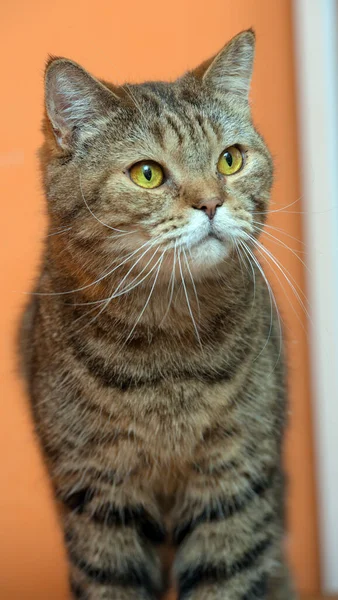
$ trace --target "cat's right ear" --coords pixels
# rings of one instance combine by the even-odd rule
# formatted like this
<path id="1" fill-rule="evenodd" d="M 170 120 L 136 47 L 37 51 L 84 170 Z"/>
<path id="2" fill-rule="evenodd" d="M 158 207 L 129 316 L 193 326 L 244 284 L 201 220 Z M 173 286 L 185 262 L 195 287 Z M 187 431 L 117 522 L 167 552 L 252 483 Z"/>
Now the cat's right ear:
<path id="1" fill-rule="evenodd" d="M 238 34 L 228 42 L 218 54 L 203 63 L 193 71 L 194 75 L 208 86 L 225 94 L 229 92 L 236 94 L 241 97 L 247 99 L 249 92 L 254 58 L 255 44 L 255 35 L 253 30 L 249 29 Z"/>
<path id="2" fill-rule="evenodd" d="M 75 130 L 80 136 L 81 132 L 89 134 L 95 130 L 98 120 L 108 114 L 114 104 L 120 101 L 116 95 L 77 64 L 65 58 L 51 58 L 47 64 L 45 74 L 45 101 L 47 114 L 52 126 L 57 143 L 63 151 L 71 151 L 74 141 Z"/>

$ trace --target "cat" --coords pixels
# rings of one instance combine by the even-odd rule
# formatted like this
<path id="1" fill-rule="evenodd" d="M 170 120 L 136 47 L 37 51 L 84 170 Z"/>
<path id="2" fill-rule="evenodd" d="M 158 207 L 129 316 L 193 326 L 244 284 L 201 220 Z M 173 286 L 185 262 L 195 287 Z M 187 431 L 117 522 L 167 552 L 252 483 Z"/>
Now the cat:
<path id="1" fill-rule="evenodd" d="M 287 400 L 284 352 L 277 310 L 272 303 L 266 277 L 253 251 L 265 223 L 273 177 L 272 156 L 253 125 L 248 97 L 254 57 L 255 35 L 251 29 L 238 34 L 214 57 L 171 83 L 157 82 L 119 86 L 95 78 L 72 60 L 52 57 L 46 66 L 44 140 L 40 155 L 49 222 L 39 279 L 23 318 L 20 334 L 20 353 L 35 425 L 58 505 L 69 562 L 72 597 L 84 600 L 149 600 L 162 597 L 172 580 L 180 600 L 223 600 L 294 599 L 295 595 L 283 547 L 285 528 L 282 454 Z M 163 558 L 166 548 L 174 553 L 173 564 L 166 569 Z"/>

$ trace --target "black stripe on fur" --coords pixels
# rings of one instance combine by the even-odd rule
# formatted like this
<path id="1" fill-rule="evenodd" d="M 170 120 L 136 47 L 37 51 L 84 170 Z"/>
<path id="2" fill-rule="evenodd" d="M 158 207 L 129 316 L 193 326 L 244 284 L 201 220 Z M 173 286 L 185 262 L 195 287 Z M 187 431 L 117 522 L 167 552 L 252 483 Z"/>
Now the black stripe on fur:
<path id="1" fill-rule="evenodd" d="M 267 598 L 268 588 L 267 577 L 264 573 L 258 580 L 254 581 L 248 591 L 242 598 L 242 600 L 259 600 Z"/>
<path id="2" fill-rule="evenodd" d="M 240 494 L 218 500 L 217 507 L 207 507 L 197 516 L 176 527 L 173 534 L 173 542 L 178 545 L 182 543 L 186 536 L 188 535 L 199 525 L 206 522 L 220 521 L 228 518 L 245 508 L 247 504 L 257 496 L 260 496 L 272 486 L 275 471 L 273 471 L 266 477 L 250 483 L 247 490 Z"/>
<path id="3" fill-rule="evenodd" d="M 94 497 L 95 493 L 90 487 L 86 487 L 63 497 L 62 500 L 63 504 L 72 511 L 81 514 L 83 513 L 86 507 L 91 501 Z"/>
<path id="4" fill-rule="evenodd" d="M 85 349 L 72 338 L 72 343 L 75 356 L 86 368 L 91 375 L 95 378 L 105 387 L 114 387 L 122 391 L 126 391 L 140 387 L 160 385 L 169 378 L 178 381 L 189 379 L 196 379 L 203 383 L 219 383 L 231 380 L 236 373 L 240 364 L 242 364 L 244 355 L 248 352 L 245 344 L 239 353 L 232 357 L 232 361 L 226 361 L 225 364 L 217 369 L 199 368 L 195 370 L 189 370 L 184 368 L 161 373 L 152 373 L 145 377 L 136 377 L 132 374 L 128 375 L 124 373 L 112 365 L 106 365 L 105 361 L 102 356 L 96 355 Z"/>
<path id="5" fill-rule="evenodd" d="M 91 521 L 106 527 L 132 527 L 143 537 L 155 544 L 160 544 L 164 542 L 167 534 L 164 526 L 149 514 L 149 512 L 142 506 L 134 506 L 116 507 L 112 502 L 101 505 L 97 510 L 88 510 L 87 514 Z M 65 506 L 77 514 L 83 514 L 87 508 L 88 504 L 93 500 L 95 493 L 91 488 L 84 488 L 63 497 L 62 501 Z"/>
<path id="6" fill-rule="evenodd" d="M 82 586 L 78 583 L 71 579 L 70 584 L 70 588 L 72 596 L 77 600 L 87 600 L 87 595 L 85 591 Z"/>
<path id="7" fill-rule="evenodd" d="M 144 589 L 150 593 L 156 591 L 157 587 L 145 565 L 135 562 L 130 561 L 129 564 L 125 564 L 124 569 L 117 570 L 111 569 L 105 569 L 94 566 L 77 556 L 73 551 L 69 551 L 70 558 L 73 564 L 93 583 L 109 586 L 123 587 L 128 586 Z"/>
<path id="8" fill-rule="evenodd" d="M 153 543 L 159 544 L 164 542 L 166 535 L 166 531 L 162 524 L 157 521 L 141 506 L 128 507 L 118 508 L 111 503 L 107 503 L 94 512 L 91 517 L 93 521 L 106 526 L 130 526 L 135 527 L 139 534 L 146 538 Z"/>
<path id="9" fill-rule="evenodd" d="M 219 564 L 209 564 L 204 562 L 187 569 L 179 575 L 179 600 L 183 600 L 197 587 L 202 584 L 224 583 L 230 580 L 233 576 L 238 574 L 253 567 L 258 558 L 270 547 L 271 543 L 270 538 L 266 538 L 247 551 L 236 561 L 229 565 L 223 563 Z"/>

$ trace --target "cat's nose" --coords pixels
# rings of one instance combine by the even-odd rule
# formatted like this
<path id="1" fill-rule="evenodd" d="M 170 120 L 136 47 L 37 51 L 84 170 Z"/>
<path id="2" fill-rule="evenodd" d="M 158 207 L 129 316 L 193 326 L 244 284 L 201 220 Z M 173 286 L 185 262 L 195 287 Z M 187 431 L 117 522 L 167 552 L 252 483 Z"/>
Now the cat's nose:
<path id="1" fill-rule="evenodd" d="M 216 197 L 207 200 L 203 200 L 193 207 L 199 209 L 205 212 L 211 221 L 214 218 L 217 208 L 223 205 L 223 200 L 220 198 Z"/>

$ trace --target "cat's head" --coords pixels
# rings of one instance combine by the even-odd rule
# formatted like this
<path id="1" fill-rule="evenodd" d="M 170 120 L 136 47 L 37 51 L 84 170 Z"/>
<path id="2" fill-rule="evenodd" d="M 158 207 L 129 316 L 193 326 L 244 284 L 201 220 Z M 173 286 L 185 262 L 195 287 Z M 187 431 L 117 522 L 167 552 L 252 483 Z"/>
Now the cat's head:
<path id="1" fill-rule="evenodd" d="M 250 236 L 257 236 L 264 221 L 272 182 L 272 161 L 268 150 L 261 137 L 253 127 L 248 99 L 254 53 L 255 38 L 252 31 L 245 31 L 234 38 L 213 58 L 171 83 L 155 82 L 117 87 L 94 78 L 74 62 L 61 58 L 51 59 L 46 70 L 46 97 L 45 142 L 41 155 L 52 226 L 71 227 L 73 236 L 95 242 L 91 247 L 109 260 L 117 249 L 133 252 L 140 248 L 135 258 L 140 257 L 140 266 L 154 254 L 156 259 L 179 249 L 188 253 L 191 268 L 195 275 L 201 275 L 231 259 L 237 244 L 244 240 L 250 244 Z"/>

